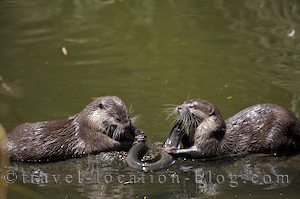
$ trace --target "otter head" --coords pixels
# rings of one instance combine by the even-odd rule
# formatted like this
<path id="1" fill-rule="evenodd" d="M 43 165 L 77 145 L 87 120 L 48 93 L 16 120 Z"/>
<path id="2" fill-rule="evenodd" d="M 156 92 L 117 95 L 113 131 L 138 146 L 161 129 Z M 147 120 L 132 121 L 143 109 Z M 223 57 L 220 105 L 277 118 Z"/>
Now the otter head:
<path id="1" fill-rule="evenodd" d="M 86 121 L 87 126 L 93 130 L 102 132 L 106 134 L 110 137 L 114 139 L 119 141 L 123 139 L 127 139 L 134 140 L 134 131 L 135 129 L 132 124 L 130 116 L 124 102 L 119 98 L 115 96 L 103 96 L 105 97 L 100 97 L 96 99 L 91 103 L 82 111 L 85 115 Z"/>
<path id="2" fill-rule="evenodd" d="M 205 100 L 199 99 L 193 99 L 191 100 L 185 101 L 183 104 L 179 105 L 175 108 L 176 111 L 179 115 L 179 119 L 186 120 L 184 121 L 190 122 L 190 120 L 195 120 L 193 121 L 201 122 L 206 119 L 216 114 L 217 113 L 219 113 L 218 109 L 211 103 Z"/>
<path id="3" fill-rule="evenodd" d="M 203 129 L 203 131 L 217 131 L 222 129 L 223 130 L 225 126 L 225 123 L 220 112 L 216 106 L 206 100 L 198 99 L 194 99 L 186 101 L 183 104 L 179 105 L 175 108 L 175 110 L 178 114 L 178 120 L 182 122 L 189 132 L 190 130 L 194 131 L 197 129 Z"/>

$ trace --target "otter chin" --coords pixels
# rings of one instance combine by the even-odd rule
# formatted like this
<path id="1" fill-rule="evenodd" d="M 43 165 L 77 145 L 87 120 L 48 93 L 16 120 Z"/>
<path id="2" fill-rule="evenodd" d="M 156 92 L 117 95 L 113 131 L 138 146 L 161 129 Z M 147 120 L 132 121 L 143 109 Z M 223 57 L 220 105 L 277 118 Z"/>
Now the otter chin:
<path id="1" fill-rule="evenodd" d="M 132 146 L 133 142 L 137 139 L 141 141 L 145 140 L 143 133 L 133 126 L 132 121 L 124 102 L 119 98 L 115 96 L 104 96 L 96 99 L 85 107 L 82 111 L 68 118 L 54 121 L 47 121 L 32 123 L 25 123 L 16 127 L 8 134 L 5 145 L 9 156 L 12 161 L 56 161 L 66 159 L 72 157 L 80 157 L 87 154 L 103 152 L 104 151 L 127 150 Z"/>
<path id="2" fill-rule="evenodd" d="M 224 120 L 221 113 L 217 107 L 209 101 L 201 99 L 186 100 L 183 104 L 177 106 L 171 114 L 177 114 L 176 121 L 182 123 L 186 132 L 182 138 L 183 148 L 179 149 L 170 147 L 165 149 L 168 153 L 180 156 L 195 158 L 227 157 L 240 156 L 255 153 L 282 155 L 288 155 L 300 152 L 300 123 L 294 114 L 286 109 L 274 104 L 258 104 L 245 109 L 228 119 Z"/>

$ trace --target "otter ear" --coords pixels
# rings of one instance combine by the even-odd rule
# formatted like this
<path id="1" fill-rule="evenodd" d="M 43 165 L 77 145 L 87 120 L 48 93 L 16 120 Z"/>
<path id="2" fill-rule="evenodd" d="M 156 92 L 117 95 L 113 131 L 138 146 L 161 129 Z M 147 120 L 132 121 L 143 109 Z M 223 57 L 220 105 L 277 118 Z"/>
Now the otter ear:
<path id="1" fill-rule="evenodd" d="M 99 107 L 100 109 L 104 109 L 104 105 L 101 103 L 100 102 Z"/>
<path id="2" fill-rule="evenodd" d="M 212 108 L 210 111 L 209 116 L 215 115 L 215 110 Z"/>

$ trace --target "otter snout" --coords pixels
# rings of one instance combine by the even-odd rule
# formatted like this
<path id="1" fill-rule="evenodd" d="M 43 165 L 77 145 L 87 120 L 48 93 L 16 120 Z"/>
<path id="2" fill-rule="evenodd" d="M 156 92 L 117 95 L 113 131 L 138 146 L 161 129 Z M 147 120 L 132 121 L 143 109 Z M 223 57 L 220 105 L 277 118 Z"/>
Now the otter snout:
<path id="1" fill-rule="evenodd" d="M 190 111 L 189 110 L 188 106 L 187 106 L 183 104 L 182 105 L 178 105 L 176 108 L 176 111 L 180 114 L 186 114 Z"/>
<path id="2" fill-rule="evenodd" d="M 125 139 L 129 140 L 133 140 L 132 141 L 136 138 L 134 137 L 141 134 L 144 134 L 141 131 L 132 125 L 128 125 L 130 126 L 126 126 L 124 129 Z"/>
<path id="3" fill-rule="evenodd" d="M 129 126 L 125 126 L 124 130 L 127 132 L 134 132 L 135 128 L 131 125 L 127 125 Z"/>

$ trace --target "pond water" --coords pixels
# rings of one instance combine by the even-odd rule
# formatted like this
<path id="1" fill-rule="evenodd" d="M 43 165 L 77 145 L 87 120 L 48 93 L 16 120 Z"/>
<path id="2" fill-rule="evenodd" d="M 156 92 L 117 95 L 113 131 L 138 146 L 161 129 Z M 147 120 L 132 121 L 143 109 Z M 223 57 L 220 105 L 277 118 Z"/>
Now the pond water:
<path id="1" fill-rule="evenodd" d="M 141 116 L 136 125 L 147 134 L 149 144 L 155 146 L 166 138 L 170 129 L 171 121 L 165 119 L 167 115 L 162 112 L 167 104 L 178 104 L 189 98 L 205 98 L 216 104 L 226 119 L 249 105 L 266 102 L 278 104 L 287 108 L 296 114 L 300 114 L 300 1 L 294 0 L 247 0 L 243 1 L 227 0 L 93 0 L 86 1 L 76 0 L 27 1 L 1 0 L 0 5 L 0 75 L 4 78 L 0 90 L 0 122 L 8 131 L 18 124 L 29 121 L 54 120 L 70 116 L 78 112 L 96 96 L 117 95 L 135 110 L 134 114 Z M 117 159 L 111 153 L 47 164 L 32 164 L 14 163 L 10 166 L 19 178 L 8 187 L 8 198 L 81 198 L 235 198 L 298 198 L 300 193 L 300 156 L 286 157 L 263 157 L 251 156 L 243 159 L 204 162 L 198 161 L 179 161 L 167 171 L 145 174 L 144 181 L 141 173 L 132 170 L 125 165 L 122 152 Z M 36 179 L 43 174 L 47 174 L 50 179 Z M 202 182 L 196 182 L 200 175 L 204 175 Z M 141 180 L 134 183 L 133 176 Z"/>

